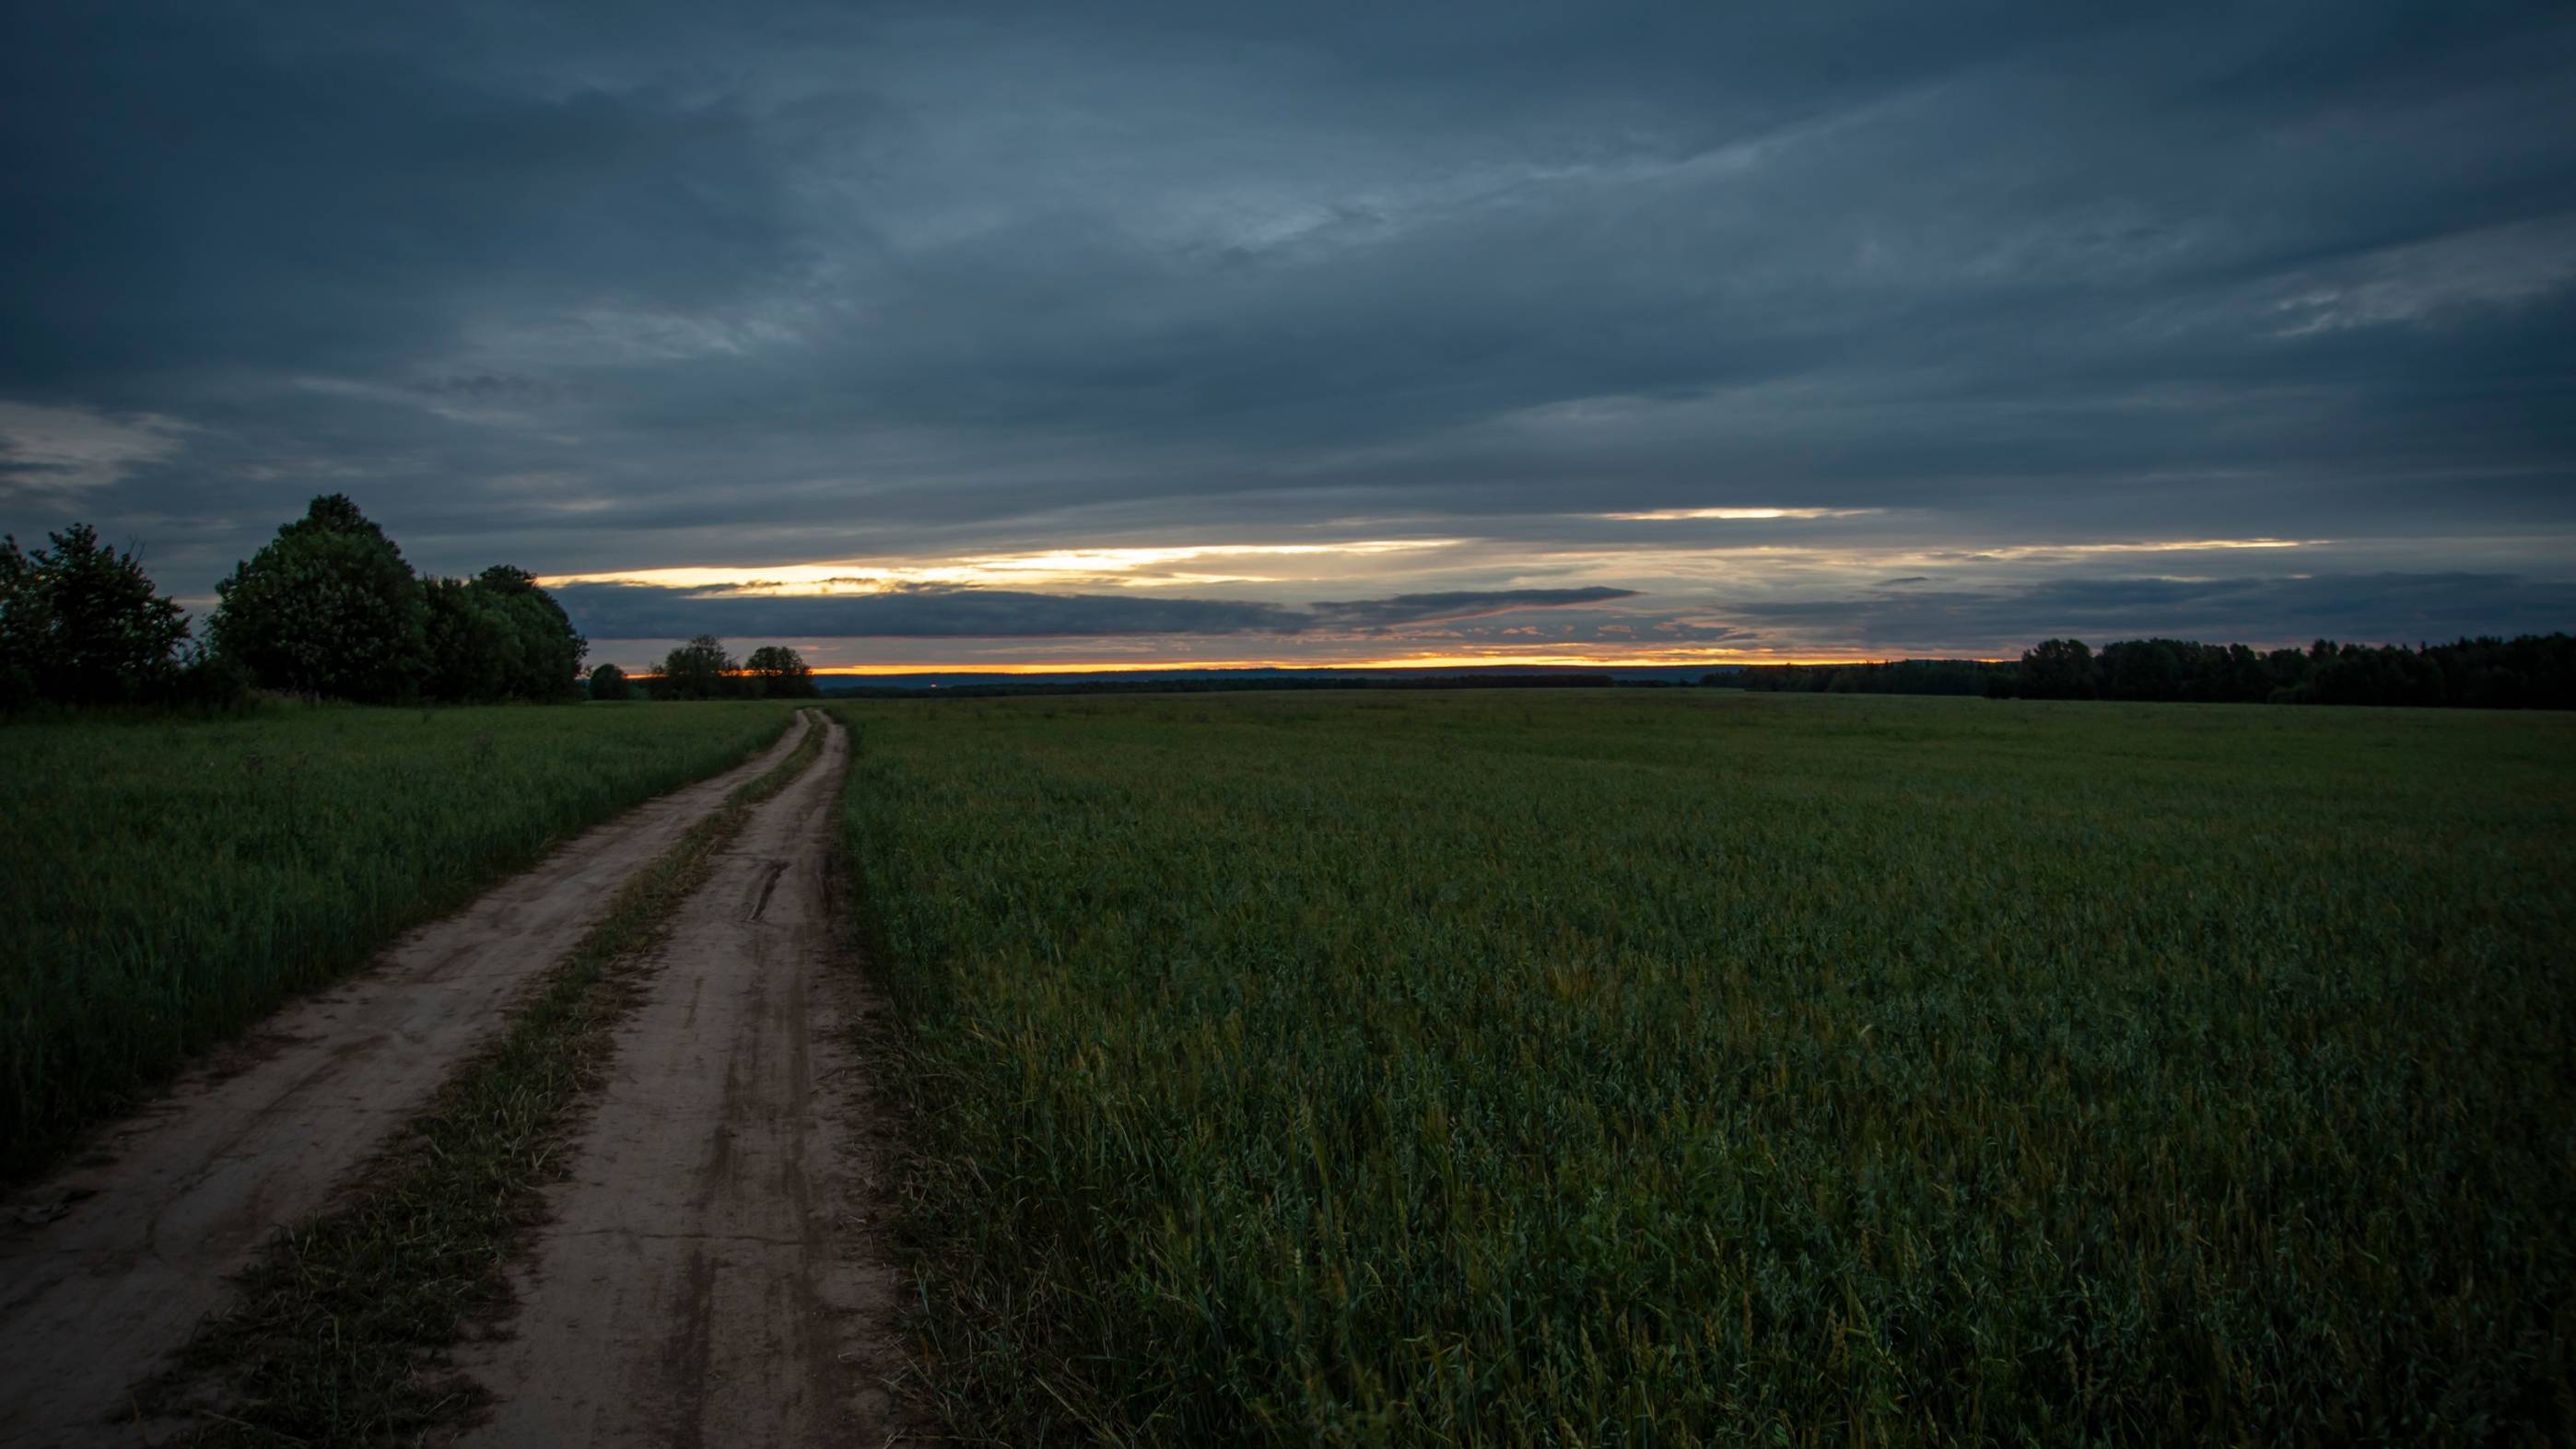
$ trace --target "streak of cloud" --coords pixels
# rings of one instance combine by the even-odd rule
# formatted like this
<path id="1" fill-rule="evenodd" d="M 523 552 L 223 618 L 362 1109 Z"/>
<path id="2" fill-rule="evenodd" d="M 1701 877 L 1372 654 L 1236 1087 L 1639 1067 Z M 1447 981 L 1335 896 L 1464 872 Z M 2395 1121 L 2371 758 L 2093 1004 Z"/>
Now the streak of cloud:
<path id="1" fill-rule="evenodd" d="M 993 639 L 1381 632 L 1395 627 L 1488 618 L 1521 611 L 1598 604 L 1634 597 L 1633 592 L 1603 587 L 1450 592 L 1308 605 L 1149 595 L 1060 594 L 911 583 L 862 595 L 769 595 L 668 589 L 634 584 L 574 583 L 554 590 L 578 627 L 598 638 L 673 638 L 708 633 L 737 637 L 782 636 L 817 639 Z"/>

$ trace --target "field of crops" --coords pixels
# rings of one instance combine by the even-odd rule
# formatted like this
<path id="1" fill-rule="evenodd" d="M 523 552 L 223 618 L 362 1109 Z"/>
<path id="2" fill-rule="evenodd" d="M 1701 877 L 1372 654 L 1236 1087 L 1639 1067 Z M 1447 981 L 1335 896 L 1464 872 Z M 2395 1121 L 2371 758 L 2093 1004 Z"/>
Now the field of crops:
<path id="1" fill-rule="evenodd" d="M 652 796 L 730 765 L 780 733 L 791 715 L 783 704 L 417 709 L 291 708 L 224 722 L 98 718 L 0 728 L 0 920 L 0 1175 L 23 1169 L 59 1146 L 79 1125 L 301 990 L 337 976 L 401 930 L 462 903 L 489 881 L 534 862 L 553 841 Z"/>
<path id="2" fill-rule="evenodd" d="M 2423 1443 L 2576 1441 L 2576 720 L 2491 714 L 1581 692 L 956 701 L 842 705 L 861 732 L 847 819 L 915 1126 L 901 1227 L 929 1381 L 961 1428 L 1016 1442 L 1431 1444 Z"/>

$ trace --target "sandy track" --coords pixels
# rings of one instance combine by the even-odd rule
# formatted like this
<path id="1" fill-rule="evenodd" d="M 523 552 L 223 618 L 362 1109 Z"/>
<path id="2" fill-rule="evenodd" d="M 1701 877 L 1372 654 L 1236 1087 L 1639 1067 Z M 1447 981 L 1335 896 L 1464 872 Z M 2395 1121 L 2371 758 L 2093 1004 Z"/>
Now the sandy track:
<path id="1" fill-rule="evenodd" d="M 226 1301 L 229 1277 L 246 1266 L 274 1229 L 323 1209 L 336 1185 L 444 1080 L 455 1063 L 501 1023 L 516 992 L 580 940 L 608 895 L 738 787 L 794 750 L 797 729 L 755 759 L 711 779 L 670 793 L 585 833 L 455 915 L 407 935 L 349 981 L 283 1009 L 242 1043 L 218 1053 L 153 1106 L 103 1132 L 77 1164 L 12 1198 L 35 1209 L 0 1220 L 0 1446 L 144 1442 L 140 1429 L 113 1427 L 136 1383 L 154 1373 L 203 1316 Z M 52 1221 L 29 1223 L 58 1205 L 67 1209 Z"/>
<path id="2" fill-rule="evenodd" d="M 522 1305 L 503 1338 L 468 1353 L 466 1364 L 501 1400 L 468 1445 L 885 1445 L 894 1426 L 882 1381 L 899 1360 L 883 1332 L 894 1284 L 862 1225 L 870 1201 L 857 1054 L 859 987 L 832 924 L 830 862 L 850 744 L 836 725 L 817 764 L 759 811 L 679 913 L 647 970 L 644 1000 L 619 1029 L 613 1065 L 570 1161 L 570 1180 L 549 1194 L 553 1217 L 517 1286 Z"/>

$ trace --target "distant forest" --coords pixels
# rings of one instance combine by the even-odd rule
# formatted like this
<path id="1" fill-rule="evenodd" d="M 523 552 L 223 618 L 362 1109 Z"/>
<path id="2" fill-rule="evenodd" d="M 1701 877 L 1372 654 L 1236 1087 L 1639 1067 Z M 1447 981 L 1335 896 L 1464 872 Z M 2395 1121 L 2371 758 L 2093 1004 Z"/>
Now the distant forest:
<path id="1" fill-rule="evenodd" d="M 1957 695 L 2009 698 L 2535 709 L 2576 709 L 2576 637 L 2555 633 L 2505 639 L 2482 637 L 2414 648 L 2317 641 L 2306 649 L 2256 650 L 2248 646 L 2158 638 L 2110 643 L 2097 652 L 2077 639 L 2052 639 L 2025 651 L 2017 663 L 1912 659 L 1875 664 L 1754 666 L 1704 677 L 1703 685 L 1761 691 Z"/>
<path id="2" fill-rule="evenodd" d="M 555 599 L 523 569 L 499 564 L 467 579 L 418 576 L 393 541 L 345 495 L 314 498 L 307 511 L 217 585 L 218 603 L 198 636 L 174 600 L 158 593 L 136 554 L 110 548 L 84 523 L 50 534 L 47 547 L 23 550 L 14 537 L 0 539 L 0 711 L 40 704 L 229 707 L 262 693 L 357 702 L 567 702 L 581 699 L 587 643 Z M 768 645 L 739 667 L 716 640 L 703 637 L 673 651 L 647 693 L 686 698 L 813 694 L 811 671 L 792 649 Z M 604 665 L 590 679 L 591 697 L 624 698 L 634 691 L 622 671 Z"/>

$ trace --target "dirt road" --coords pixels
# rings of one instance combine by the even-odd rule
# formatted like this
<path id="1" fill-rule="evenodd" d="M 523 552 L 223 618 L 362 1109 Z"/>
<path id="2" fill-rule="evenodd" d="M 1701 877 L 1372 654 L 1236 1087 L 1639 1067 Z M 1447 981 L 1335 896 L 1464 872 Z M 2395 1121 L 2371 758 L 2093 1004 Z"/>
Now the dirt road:
<path id="1" fill-rule="evenodd" d="M 836 958 L 828 866 L 850 745 L 836 725 L 817 764 L 759 811 L 687 904 L 645 974 L 647 997 L 619 1030 L 615 1057 L 533 1260 L 522 1268 L 512 1336 L 468 1355 L 466 1365 L 501 1397 L 496 1413 L 464 1442 L 492 1446 L 885 1445 L 893 1427 L 882 1381 L 898 1360 L 879 1328 L 891 1310 L 892 1280 L 864 1249 L 865 1163 L 855 1153 L 857 976 Z"/>
<path id="2" fill-rule="evenodd" d="M 505 1017 L 514 993 L 578 942 L 609 894 L 739 786 L 794 750 L 796 730 L 755 760 L 645 805 L 566 844 L 535 869 L 487 893 L 461 913 L 409 935 L 349 982 L 286 1009 L 249 1039 L 192 1074 L 154 1106 L 105 1132 L 76 1165 L 10 1198 L 15 1211 L 0 1221 L 0 1446 L 138 1442 L 138 1432 L 106 1423 L 207 1312 L 225 1302 L 226 1278 L 246 1266 L 271 1233 L 324 1207 L 332 1191 Z"/>

